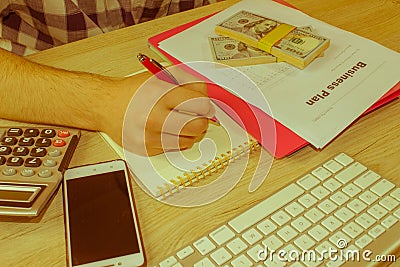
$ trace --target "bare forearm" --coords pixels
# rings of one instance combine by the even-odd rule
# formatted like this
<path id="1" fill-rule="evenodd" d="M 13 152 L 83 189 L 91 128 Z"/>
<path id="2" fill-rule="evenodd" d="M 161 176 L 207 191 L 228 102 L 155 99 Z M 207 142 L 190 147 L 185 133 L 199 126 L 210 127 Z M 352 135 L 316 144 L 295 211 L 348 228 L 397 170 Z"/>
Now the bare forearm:
<path id="1" fill-rule="evenodd" d="M 102 110 L 99 106 L 107 99 L 109 93 L 119 80 L 86 73 L 72 72 L 53 68 L 37 64 L 3 50 L 0 49 L 0 95 L 1 100 L 0 111 L 0 117 L 12 120 L 51 124 L 59 124 L 92 130 L 100 130 L 101 126 L 99 121 Z"/>

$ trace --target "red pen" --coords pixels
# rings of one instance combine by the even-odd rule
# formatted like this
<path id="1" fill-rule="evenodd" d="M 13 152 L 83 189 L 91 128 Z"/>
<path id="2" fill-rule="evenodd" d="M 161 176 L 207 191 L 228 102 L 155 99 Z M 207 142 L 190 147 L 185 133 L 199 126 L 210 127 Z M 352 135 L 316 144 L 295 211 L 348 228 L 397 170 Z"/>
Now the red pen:
<path id="1" fill-rule="evenodd" d="M 145 67 L 159 79 L 170 83 L 178 85 L 179 83 L 173 75 L 163 66 L 155 60 L 143 54 L 139 53 L 137 56 L 138 59 L 142 64 Z"/>
<path id="2" fill-rule="evenodd" d="M 138 59 L 142 64 L 145 68 L 155 75 L 158 79 L 174 84 L 179 85 L 179 83 L 175 77 L 163 66 L 160 63 L 153 59 L 143 54 L 139 53 L 137 56 Z M 215 117 L 209 118 L 210 121 L 219 126 L 220 124 L 219 120 L 214 116 Z M 188 114 L 188 112 L 183 111 L 179 111 L 179 112 Z M 189 115 L 202 116 L 199 114 L 191 114 Z"/>

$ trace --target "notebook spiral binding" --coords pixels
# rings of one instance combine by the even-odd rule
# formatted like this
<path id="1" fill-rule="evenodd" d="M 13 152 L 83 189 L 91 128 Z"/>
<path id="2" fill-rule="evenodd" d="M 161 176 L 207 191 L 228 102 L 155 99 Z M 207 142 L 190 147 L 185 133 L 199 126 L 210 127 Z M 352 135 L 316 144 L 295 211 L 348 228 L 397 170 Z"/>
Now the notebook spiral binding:
<path id="1" fill-rule="evenodd" d="M 234 148 L 230 151 L 223 153 L 207 163 L 203 163 L 202 166 L 198 166 L 195 170 L 191 170 L 190 172 L 186 172 L 174 179 L 169 180 L 172 183 L 165 183 L 164 186 L 158 186 L 159 194 L 163 200 L 164 199 L 169 196 L 189 186 L 192 186 L 195 182 L 199 182 L 200 180 L 212 175 L 220 170 L 224 169 L 232 162 L 240 158 L 245 155 L 250 154 L 258 149 L 261 145 L 255 140 L 250 138 L 249 142 L 246 142 L 238 147 Z"/>

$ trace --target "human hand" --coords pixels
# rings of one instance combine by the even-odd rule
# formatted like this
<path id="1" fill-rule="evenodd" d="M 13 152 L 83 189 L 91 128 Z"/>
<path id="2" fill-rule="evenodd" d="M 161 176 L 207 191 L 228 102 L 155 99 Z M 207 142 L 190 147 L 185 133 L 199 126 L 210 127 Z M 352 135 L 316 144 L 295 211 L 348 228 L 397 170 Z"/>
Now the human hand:
<path id="1" fill-rule="evenodd" d="M 215 110 L 207 94 L 207 86 L 197 78 L 178 68 L 174 67 L 169 69 L 181 84 L 180 86 L 165 82 L 146 72 L 122 80 L 119 84 L 119 88 L 115 90 L 114 97 L 107 109 L 115 115 L 108 115 L 108 128 L 105 132 L 126 149 L 140 155 L 150 156 L 169 151 L 183 150 L 191 147 L 203 138 L 208 128 L 208 118 L 215 116 Z"/>

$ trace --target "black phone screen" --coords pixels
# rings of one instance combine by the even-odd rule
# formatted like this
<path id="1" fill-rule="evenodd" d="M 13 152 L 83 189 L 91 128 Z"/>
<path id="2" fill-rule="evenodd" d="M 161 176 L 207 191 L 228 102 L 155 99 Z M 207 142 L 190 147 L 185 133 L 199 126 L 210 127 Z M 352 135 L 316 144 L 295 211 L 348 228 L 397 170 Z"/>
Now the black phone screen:
<path id="1" fill-rule="evenodd" d="M 92 175 L 89 177 L 78 178 L 67 180 L 67 193 L 69 220 L 70 242 L 72 259 L 71 260 L 73 265 L 78 265 L 102 260 L 137 253 L 139 253 L 139 246 L 125 176 L 125 172 L 123 170 L 102 174 Z"/>

